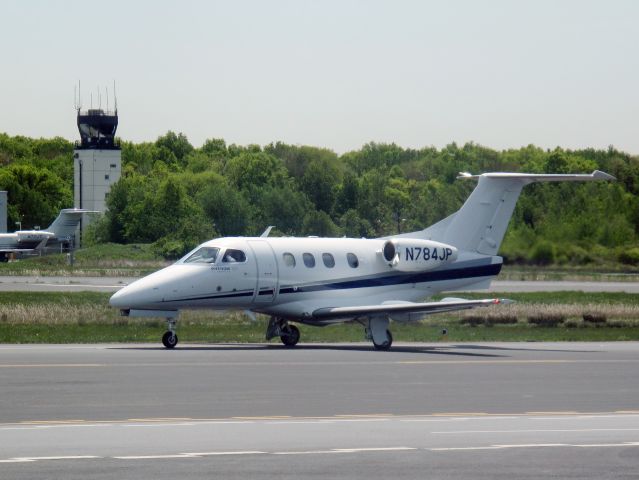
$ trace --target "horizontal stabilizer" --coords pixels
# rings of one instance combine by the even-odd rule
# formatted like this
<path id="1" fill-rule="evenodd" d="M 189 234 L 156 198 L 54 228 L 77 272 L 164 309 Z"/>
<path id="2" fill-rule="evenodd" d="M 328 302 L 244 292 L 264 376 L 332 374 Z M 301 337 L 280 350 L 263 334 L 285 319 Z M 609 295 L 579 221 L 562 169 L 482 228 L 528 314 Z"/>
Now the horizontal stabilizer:
<path id="1" fill-rule="evenodd" d="M 478 184 L 460 209 L 441 221 L 422 231 L 403 234 L 397 237 L 425 238 L 454 246 L 459 250 L 488 255 L 497 255 L 509 222 L 522 189 L 526 185 L 537 182 L 575 182 L 616 180 L 613 176 L 598 170 L 588 174 L 549 174 L 494 172 L 477 175 L 461 172 L 458 178 L 465 179 L 478 179 Z"/>
<path id="2" fill-rule="evenodd" d="M 485 173 L 478 175 L 472 175 L 466 172 L 461 172 L 457 178 L 461 179 L 472 178 L 482 178 L 480 177 L 493 178 L 510 179 L 527 180 L 527 183 L 540 182 L 540 181 L 549 182 L 555 181 L 559 182 L 570 181 L 602 181 L 604 180 L 613 181 L 617 178 L 605 172 L 596 170 L 589 174 L 539 174 L 517 173 L 507 173 L 499 172 Z"/>

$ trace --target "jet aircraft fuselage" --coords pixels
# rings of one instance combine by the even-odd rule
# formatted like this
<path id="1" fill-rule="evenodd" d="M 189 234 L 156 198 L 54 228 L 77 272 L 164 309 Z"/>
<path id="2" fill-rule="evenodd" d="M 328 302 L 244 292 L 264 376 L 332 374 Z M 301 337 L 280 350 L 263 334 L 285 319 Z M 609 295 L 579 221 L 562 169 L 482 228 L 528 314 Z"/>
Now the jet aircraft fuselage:
<path id="1" fill-rule="evenodd" d="M 137 310 L 178 310 L 184 308 L 238 308 L 313 324 L 329 323 L 335 320 L 313 316 L 316 310 L 337 305 L 352 306 L 390 302 L 416 302 L 442 291 L 485 286 L 488 281 L 500 272 L 502 257 L 465 253 L 453 260 L 453 248 L 440 243 L 430 242 L 431 248 L 422 240 L 398 239 L 399 248 L 393 258 L 384 258 L 384 246 L 393 240 L 372 239 L 271 237 L 270 238 L 216 238 L 203 244 L 179 261 L 132 284 L 114 295 L 111 301 L 112 306 Z M 420 263 L 422 268 L 413 271 L 411 265 Z"/>
<path id="2" fill-rule="evenodd" d="M 429 297 L 440 292 L 486 288 L 501 269 L 502 261 L 498 251 L 522 188 L 532 182 L 586 181 L 613 180 L 612 176 L 596 170 L 591 174 L 550 174 L 488 173 L 477 176 L 462 173 L 461 178 L 477 178 L 478 184 L 459 211 L 424 230 L 375 239 L 292 237 L 270 238 L 268 229 L 261 237 L 244 238 L 240 237 L 214 239 L 204 243 L 174 264 L 133 283 L 113 295 L 109 302 L 126 316 L 166 316 L 169 327 L 163 338 L 164 345 L 172 349 L 177 343 L 175 324 L 178 312 L 183 309 L 237 309 L 271 315 L 265 338 L 280 337 L 285 345 L 294 346 L 299 339 L 299 331 L 292 322 L 319 326 L 354 320 L 365 326 L 366 335 L 378 349 L 389 349 L 392 342 L 389 320 L 404 322 L 418 319 L 427 314 L 485 306 L 503 302 L 498 299 L 468 300 L 453 298 L 424 302 Z"/>

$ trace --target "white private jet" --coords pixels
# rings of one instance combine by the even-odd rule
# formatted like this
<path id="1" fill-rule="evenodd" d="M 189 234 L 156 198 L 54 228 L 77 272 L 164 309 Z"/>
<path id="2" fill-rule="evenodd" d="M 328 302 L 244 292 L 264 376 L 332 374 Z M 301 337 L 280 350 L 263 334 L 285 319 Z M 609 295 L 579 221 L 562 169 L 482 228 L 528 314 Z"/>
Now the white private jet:
<path id="1" fill-rule="evenodd" d="M 11 233 L 0 233 L 0 261 L 7 261 L 10 254 L 14 253 L 31 253 L 36 252 L 42 249 L 46 246 L 70 240 L 73 236 L 83 214 L 97 212 L 81 209 L 70 208 L 72 209 L 62 209 L 58 216 L 46 230 L 21 230 Z"/>
<path id="2" fill-rule="evenodd" d="M 109 302 L 126 316 L 161 316 L 167 318 L 168 328 L 161 341 L 168 348 L 174 348 L 178 341 L 175 329 L 178 312 L 182 309 L 238 309 L 271 315 L 265 339 L 279 337 L 284 345 L 293 346 L 299 341 L 300 333 L 294 322 L 317 326 L 350 321 L 359 321 L 376 349 L 388 350 L 393 342 L 388 320 L 399 322 L 414 321 L 427 314 L 457 310 L 502 303 L 500 299 L 469 300 L 450 298 L 432 302 L 422 302 L 426 298 L 443 291 L 487 288 L 502 266 L 502 259 L 497 253 L 522 188 L 532 182 L 615 180 L 612 176 L 600 171 L 589 174 L 548 174 L 486 173 L 476 176 L 464 173 L 459 178 L 478 178 L 478 184 L 460 210 L 424 230 L 375 239 L 292 237 L 268 238 L 270 227 L 259 237 L 250 238 L 238 237 L 213 239 L 200 245 L 174 264 L 130 284 L 113 295 Z"/>

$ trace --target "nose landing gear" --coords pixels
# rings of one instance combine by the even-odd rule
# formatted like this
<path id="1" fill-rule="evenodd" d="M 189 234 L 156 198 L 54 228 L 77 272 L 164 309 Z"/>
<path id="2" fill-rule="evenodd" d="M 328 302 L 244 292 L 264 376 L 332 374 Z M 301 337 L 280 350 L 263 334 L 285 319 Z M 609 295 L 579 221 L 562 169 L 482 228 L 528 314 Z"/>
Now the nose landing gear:
<path id="1" fill-rule="evenodd" d="M 176 320 L 173 318 L 168 318 L 167 321 L 168 331 L 163 334 L 162 338 L 162 342 L 165 347 L 169 349 L 173 349 L 178 343 L 178 338 L 175 332 L 176 324 Z"/>

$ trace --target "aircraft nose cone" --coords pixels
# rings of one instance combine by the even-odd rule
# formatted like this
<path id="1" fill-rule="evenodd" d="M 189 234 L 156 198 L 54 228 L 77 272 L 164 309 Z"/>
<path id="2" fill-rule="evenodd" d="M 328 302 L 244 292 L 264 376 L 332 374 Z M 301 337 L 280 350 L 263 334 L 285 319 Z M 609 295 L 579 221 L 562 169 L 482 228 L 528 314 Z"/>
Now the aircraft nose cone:
<path id="1" fill-rule="evenodd" d="M 154 289 L 150 288 L 147 288 L 146 282 L 139 280 L 125 287 L 113 294 L 109 301 L 110 305 L 117 308 L 133 308 L 140 307 L 153 300 L 155 296 L 153 295 Z"/>
<path id="2" fill-rule="evenodd" d="M 120 308 L 129 307 L 130 305 L 131 295 L 126 292 L 128 287 L 124 287 L 115 293 L 110 297 L 109 304 L 113 307 Z"/>

